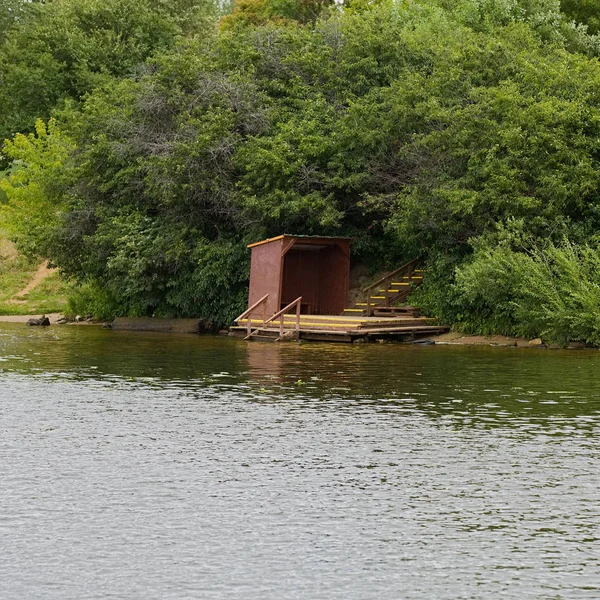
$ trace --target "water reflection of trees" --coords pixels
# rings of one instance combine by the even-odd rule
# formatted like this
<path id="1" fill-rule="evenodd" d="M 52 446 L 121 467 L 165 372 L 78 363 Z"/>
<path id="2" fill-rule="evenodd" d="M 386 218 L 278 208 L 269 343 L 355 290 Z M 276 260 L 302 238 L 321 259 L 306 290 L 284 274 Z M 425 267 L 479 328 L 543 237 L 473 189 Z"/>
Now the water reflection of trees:
<path id="1" fill-rule="evenodd" d="M 274 402 L 293 401 L 294 406 L 303 405 L 326 411 L 363 409 L 401 414 L 405 416 L 420 415 L 446 423 L 491 428 L 516 426 L 519 421 L 551 427 L 553 423 L 570 421 L 583 430 L 595 427 L 600 409 L 600 356 L 598 352 L 455 347 L 419 347 L 403 345 L 367 345 L 245 342 L 225 337 L 146 333 L 113 332 L 97 328 L 57 327 L 35 330 L 20 325 L 0 326 L 0 372 L 75 378 L 153 380 L 158 385 L 181 388 L 186 391 L 211 388 L 217 396 L 224 389 L 241 395 L 249 401 Z"/>
<path id="2" fill-rule="evenodd" d="M 519 419 L 549 425 L 557 420 L 574 419 L 598 414 L 600 410 L 600 356 L 595 352 L 553 351 L 466 347 L 419 347 L 403 345 L 374 345 L 356 346 L 328 344 L 274 344 L 253 342 L 246 345 L 248 378 L 257 388 L 280 398 L 288 396 L 314 404 L 315 400 L 336 401 L 317 404 L 322 409 L 335 406 L 371 405 L 380 410 L 407 412 L 413 410 L 439 420 L 450 419 L 460 424 L 482 427 L 509 427 Z"/>
<path id="3" fill-rule="evenodd" d="M 236 373 L 242 369 L 245 356 L 245 346 L 227 338 L 189 334 L 169 334 L 145 332 L 115 332 L 98 327 L 82 326 L 53 326 L 49 328 L 28 328 L 21 324 L 0 327 L 0 356 L 5 359 L 0 363 L 1 370 L 24 374 L 53 373 L 63 376 L 135 378 L 150 378 L 186 382 L 208 380 L 213 375 L 225 372 Z"/>

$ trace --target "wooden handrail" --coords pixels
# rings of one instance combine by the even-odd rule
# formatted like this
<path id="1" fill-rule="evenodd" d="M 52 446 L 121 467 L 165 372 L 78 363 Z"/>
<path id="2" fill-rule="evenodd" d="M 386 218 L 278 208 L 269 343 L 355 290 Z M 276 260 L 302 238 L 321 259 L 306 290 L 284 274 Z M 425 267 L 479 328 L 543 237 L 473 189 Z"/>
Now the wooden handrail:
<path id="1" fill-rule="evenodd" d="M 266 294 L 235 319 L 236 322 L 248 316 L 247 323 L 247 332 L 249 336 L 251 332 L 252 323 L 250 314 L 261 304 L 266 301 L 270 294 Z"/>
<path id="2" fill-rule="evenodd" d="M 412 275 L 413 267 L 417 264 L 419 259 L 418 258 L 410 261 L 404 264 L 400 267 L 364 289 L 367 295 L 367 299 L 366 316 L 371 317 L 375 307 L 371 305 L 372 295 L 372 291 L 382 285 L 384 286 L 385 306 L 389 306 L 390 297 L 388 292 L 389 282 L 402 273 L 404 278 L 406 272 L 408 275 L 409 284 L 412 280 Z"/>
<path id="3" fill-rule="evenodd" d="M 301 296 L 286 306 L 274 315 L 268 319 L 264 321 L 263 326 L 273 321 L 278 318 L 280 322 L 280 337 L 275 341 L 279 341 L 283 338 L 284 330 L 284 320 L 283 315 L 290 311 L 292 308 L 296 307 L 296 318 L 295 329 L 298 336 L 300 321 L 300 316 L 302 296 Z"/>

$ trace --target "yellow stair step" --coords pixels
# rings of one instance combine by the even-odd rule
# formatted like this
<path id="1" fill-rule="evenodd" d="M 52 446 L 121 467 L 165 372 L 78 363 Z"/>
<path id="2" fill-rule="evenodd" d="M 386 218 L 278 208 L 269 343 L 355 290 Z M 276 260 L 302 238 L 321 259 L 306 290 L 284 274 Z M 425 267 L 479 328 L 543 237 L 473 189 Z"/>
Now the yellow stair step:
<path id="1" fill-rule="evenodd" d="M 300 328 L 315 327 L 326 329 L 333 329 L 338 328 L 351 329 L 355 328 L 361 324 L 352 321 L 348 322 L 326 322 L 314 320 L 315 321 L 307 321 L 303 320 L 300 324 Z M 262 320 L 252 320 L 252 324 L 256 323 L 259 328 L 264 328 L 275 329 L 279 328 L 279 323 L 278 319 L 264 326 Z M 295 322 L 284 321 L 284 328 L 295 328 Z M 238 321 L 238 325 L 246 325 L 248 321 L 242 320 Z"/>

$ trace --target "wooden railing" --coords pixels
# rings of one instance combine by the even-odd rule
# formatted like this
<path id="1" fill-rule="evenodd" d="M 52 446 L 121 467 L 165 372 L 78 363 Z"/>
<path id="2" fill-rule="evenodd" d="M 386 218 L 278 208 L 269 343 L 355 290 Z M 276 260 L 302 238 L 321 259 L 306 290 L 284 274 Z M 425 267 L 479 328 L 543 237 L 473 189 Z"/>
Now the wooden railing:
<path id="1" fill-rule="evenodd" d="M 252 314 L 257 307 L 266 301 L 270 294 L 266 294 L 235 319 L 236 323 L 237 322 L 247 317 L 247 337 L 251 337 L 252 327 L 252 320 L 251 318 Z M 264 314 L 263 316 L 263 325 L 264 323 Z"/>
<path id="2" fill-rule="evenodd" d="M 414 269 L 418 262 L 418 259 L 413 259 L 374 283 L 364 289 L 367 297 L 366 304 L 366 316 L 372 316 L 374 311 L 377 306 L 373 301 L 373 296 L 385 295 L 384 306 L 390 306 L 390 302 L 397 299 L 401 295 L 400 292 L 389 293 L 390 284 L 397 278 L 406 278 L 409 285 L 413 280 Z M 383 292 L 379 291 L 383 288 Z"/>
<path id="3" fill-rule="evenodd" d="M 296 338 L 299 334 L 302 296 L 298 298 L 275 314 L 267 319 L 263 315 L 262 324 L 253 330 L 252 323 L 252 313 L 270 296 L 267 294 L 251 306 L 234 320 L 237 321 L 247 318 L 247 336 L 243 339 L 247 340 L 258 333 L 265 327 L 277 319 L 279 319 L 279 337 L 275 341 L 283 340 L 285 327 L 284 315 L 296 307 L 296 319 L 295 324 Z"/>
<path id="4" fill-rule="evenodd" d="M 295 307 L 296 309 L 296 319 L 295 323 L 296 339 L 299 335 L 300 321 L 301 307 L 302 295 L 286 306 L 277 313 L 268 319 L 264 321 L 263 326 L 279 318 L 280 332 L 280 336 L 274 341 L 279 341 L 283 339 L 284 333 L 284 315 L 289 312 Z"/>

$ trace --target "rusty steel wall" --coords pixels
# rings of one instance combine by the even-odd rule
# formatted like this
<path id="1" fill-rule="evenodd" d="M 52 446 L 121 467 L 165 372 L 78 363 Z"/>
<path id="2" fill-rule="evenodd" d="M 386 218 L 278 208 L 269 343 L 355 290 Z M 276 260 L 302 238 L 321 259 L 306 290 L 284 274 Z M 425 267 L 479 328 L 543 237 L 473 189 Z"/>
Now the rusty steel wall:
<path id="1" fill-rule="evenodd" d="M 251 245 L 252 254 L 250 280 L 249 307 L 267 293 L 270 298 L 263 304 L 265 316 L 270 316 L 302 295 L 302 313 L 307 314 L 341 314 L 346 306 L 349 284 L 350 258 L 350 240 L 342 238 L 297 238 L 293 236 L 281 236 L 264 242 Z M 257 316 L 262 311 L 257 310 Z"/>
<path id="2" fill-rule="evenodd" d="M 346 307 L 347 297 L 349 289 L 349 274 L 350 268 L 349 245 L 345 248 L 339 244 L 326 248 L 322 253 L 321 259 L 320 282 L 321 293 L 320 298 L 320 303 L 321 313 L 335 315 L 341 314 Z"/>
<path id="3" fill-rule="evenodd" d="M 282 268 L 282 246 L 283 240 L 277 240 L 272 242 L 254 247 L 252 247 L 250 281 L 249 298 L 248 305 L 249 307 L 266 294 L 270 294 L 268 300 L 263 304 L 268 317 L 279 311 Z M 256 314 L 260 314 L 259 310 Z"/>
<path id="4" fill-rule="evenodd" d="M 302 314 L 320 314 L 320 268 L 322 251 L 314 251 L 293 248 L 284 256 L 284 263 L 282 297 L 281 304 L 286 305 L 302 295 Z"/>

